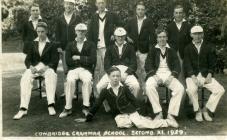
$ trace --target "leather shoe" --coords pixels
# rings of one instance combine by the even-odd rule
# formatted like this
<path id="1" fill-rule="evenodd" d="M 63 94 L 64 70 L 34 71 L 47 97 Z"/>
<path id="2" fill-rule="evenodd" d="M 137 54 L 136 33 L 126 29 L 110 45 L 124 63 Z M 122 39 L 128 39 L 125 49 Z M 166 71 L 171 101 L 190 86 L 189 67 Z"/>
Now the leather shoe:
<path id="1" fill-rule="evenodd" d="M 19 111 L 13 118 L 14 120 L 18 120 L 22 118 L 23 116 L 27 115 L 27 109 L 26 111 L 24 110 L 19 110 Z"/>
<path id="2" fill-rule="evenodd" d="M 59 118 L 63 118 L 68 116 L 72 114 L 72 110 L 71 109 L 67 110 L 69 109 L 64 109 L 63 111 L 59 116 Z"/>

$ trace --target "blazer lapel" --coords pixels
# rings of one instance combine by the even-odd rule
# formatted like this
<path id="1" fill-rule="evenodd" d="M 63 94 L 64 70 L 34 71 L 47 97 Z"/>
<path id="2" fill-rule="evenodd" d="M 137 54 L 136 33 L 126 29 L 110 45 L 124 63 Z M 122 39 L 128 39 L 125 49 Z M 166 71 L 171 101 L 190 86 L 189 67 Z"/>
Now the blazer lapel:
<path id="1" fill-rule="evenodd" d="M 35 30 L 34 25 L 33 27 L 32 21 L 29 21 L 29 26 L 34 30 Z"/>
<path id="2" fill-rule="evenodd" d="M 73 23 L 76 19 L 76 15 L 73 13 L 69 23 L 69 25 Z"/>
<path id="3" fill-rule="evenodd" d="M 200 52 L 198 53 L 202 53 L 203 49 L 204 51 L 204 45 L 205 47 L 204 39 L 201 45 Z"/>
<path id="4" fill-rule="evenodd" d="M 127 48 L 127 46 L 128 45 L 124 44 L 122 50 L 122 54 L 121 56 L 122 58 Z"/>
<path id="5" fill-rule="evenodd" d="M 73 43 L 73 53 L 79 53 L 79 54 L 82 53 L 83 49 L 84 50 L 85 43 L 84 42 L 83 47 L 80 53 L 79 51 L 79 49 L 77 47 L 77 42 L 75 40 Z"/>
<path id="6" fill-rule="evenodd" d="M 140 35 L 144 29 L 145 25 L 147 21 L 147 19 L 144 19 L 141 26 L 140 33 L 137 33 Z M 138 29 L 138 26 L 137 27 Z M 138 30 L 137 29 L 137 31 L 138 31 Z"/>
<path id="7" fill-rule="evenodd" d="M 156 64 L 160 64 L 160 58 L 161 50 L 160 49 L 156 49 L 156 59 L 155 57 Z M 158 65 L 157 67 L 159 67 Z"/>
<path id="8" fill-rule="evenodd" d="M 193 48 L 195 52 L 199 55 L 200 54 L 203 47 L 204 42 L 203 41 L 200 47 L 200 51 L 199 53 L 195 45 L 192 43 Z"/>
<path id="9" fill-rule="evenodd" d="M 99 30 L 98 32 L 99 28 L 99 15 L 96 13 L 94 16 L 94 24 L 93 22 L 94 26 L 95 34 L 97 34 L 98 35 Z"/>
<path id="10" fill-rule="evenodd" d="M 174 24 L 173 25 L 176 32 L 180 32 L 180 31 L 177 26 L 176 22 L 173 21 Z M 181 26 L 181 28 L 182 28 L 182 27 Z"/>
<path id="11" fill-rule="evenodd" d="M 105 14 L 106 17 L 104 25 L 104 31 L 106 27 L 106 25 L 110 25 L 108 24 L 110 19 L 110 15 L 109 12 L 106 12 L 106 16 Z"/>
<path id="12" fill-rule="evenodd" d="M 175 30 L 179 32 L 183 31 L 183 29 L 185 26 L 185 21 L 183 21 L 180 29 L 179 30 L 175 21 L 174 23 L 175 27 L 173 28 L 177 29 Z"/>
<path id="13" fill-rule="evenodd" d="M 134 18 L 134 22 L 133 23 L 135 24 L 133 24 L 137 37 L 139 35 L 138 30 L 138 23 L 137 18 Z"/>
<path id="14" fill-rule="evenodd" d="M 185 31 L 186 26 L 186 22 L 183 22 L 181 28 L 180 27 L 180 32 Z"/>
<path id="15" fill-rule="evenodd" d="M 120 57 L 118 48 L 115 43 L 114 47 L 114 51 L 115 49 L 116 54 L 118 57 L 119 59 Z"/>
<path id="16" fill-rule="evenodd" d="M 62 22 L 67 25 L 67 23 L 64 15 L 64 13 L 61 17 Z"/>
<path id="17" fill-rule="evenodd" d="M 34 41 L 34 49 L 35 47 L 34 51 L 35 49 L 35 55 L 36 53 L 39 57 L 40 56 L 39 51 L 38 41 Z"/>
<path id="18" fill-rule="evenodd" d="M 82 48 L 80 53 L 81 53 L 86 50 L 87 46 L 87 41 L 85 41 Z"/>
<path id="19" fill-rule="evenodd" d="M 41 55 L 41 57 L 46 53 L 47 53 L 50 48 L 51 47 L 49 42 L 46 42 L 45 46 Z"/>

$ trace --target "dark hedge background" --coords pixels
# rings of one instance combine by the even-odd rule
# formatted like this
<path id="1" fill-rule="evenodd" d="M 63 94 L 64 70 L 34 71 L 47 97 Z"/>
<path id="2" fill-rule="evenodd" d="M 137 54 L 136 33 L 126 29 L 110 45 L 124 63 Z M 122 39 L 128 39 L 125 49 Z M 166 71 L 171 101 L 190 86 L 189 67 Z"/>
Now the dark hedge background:
<path id="1" fill-rule="evenodd" d="M 221 32 L 223 32 L 220 27 L 224 24 L 223 20 L 227 13 L 227 0 L 143 0 L 147 6 L 147 10 L 146 15 L 151 18 L 152 18 L 156 27 L 161 24 L 165 27 L 173 18 L 173 7 L 177 4 L 182 4 L 185 9 L 185 16 L 186 20 L 192 24 L 199 24 L 203 26 L 205 31 L 205 35 L 206 39 L 215 44 L 217 47 L 218 56 L 223 57 L 227 56 L 226 45 L 225 43 L 227 39 L 222 35 L 221 37 Z M 3 40 L 4 40 L 13 36 L 20 36 L 21 25 L 27 20 L 29 16 L 29 5 L 33 1 L 40 4 L 41 15 L 48 23 L 50 32 L 54 38 L 53 32 L 55 27 L 55 20 L 63 11 L 63 0 L 30 0 L 30 3 L 27 3 L 22 0 L 13 0 L 15 1 L 2 2 L 2 5 L 6 5 L 8 9 L 12 8 L 13 18 L 13 26 L 9 29 L 3 30 Z M 109 10 L 118 14 L 123 21 L 124 24 L 129 17 L 133 16 L 135 11 L 135 5 L 138 0 L 107 0 L 107 6 Z M 78 0 L 77 5 L 76 3 L 75 13 L 80 14 L 85 22 L 89 25 L 89 20 L 91 16 L 96 10 L 95 4 L 95 0 Z M 226 29 L 223 30 L 227 31 Z M 224 33 L 227 34 L 227 32 Z"/>

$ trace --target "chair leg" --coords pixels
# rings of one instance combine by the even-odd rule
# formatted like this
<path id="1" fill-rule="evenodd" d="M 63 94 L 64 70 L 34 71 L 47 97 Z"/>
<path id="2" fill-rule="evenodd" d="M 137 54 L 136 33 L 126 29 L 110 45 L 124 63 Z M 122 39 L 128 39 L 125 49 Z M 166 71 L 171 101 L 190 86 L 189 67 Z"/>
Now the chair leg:
<path id="1" fill-rule="evenodd" d="M 205 89 L 203 87 L 201 90 L 202 94 L 201 92 L 202 96 L 201 94 L 202 98 L 201 96 L 202 99 L 201 100 L 201 108 L 204 108 L 205 104 L 205 99 L 206 101 L 205 96 Z M 215 113 L 213 112 L 211 112 L 212 117 L 215 117 Z"/>
<path id="2" fill-rule="evenodd" d="M 205 107 L 204 106 L 205 95 L 204 94 L 204 89 L 202 88 L 201 90 L 202 94 L 201 92 L 202 96 L 201 103 L 201 108 Z"/>
<path id="3" fill-rule="evenodd" d="M 89 106 L 93 106 L 94 102 L 95 104 L 95 100 L 94 91 L 92 87 L 92 90 L 90 98 L 90 103 L 91 105 Z"/>
<path id="4" fill-rule="evenodd" d="M 166 104 L 170 103 L 169 102 L 169 94 L 168 96 L 169 92 L 168 94 L 168 88 L 166 86 Z"/>
<path id="5" fill-rule="evenodd" d="M 76 95 L 77 97 L 76 99 L 78 102 L 79 98 L 79 81 L 77 79 L 76 84 Z"/>
<path id="6" fill-rule="evenodd" d="M 39 86 L 40 98 L 42 98 L 42 87 L 41 83 L 42 85 L 42 80 L 41 79 L 37 80 L 39 81 Z"/>
<path id="7" fill-rule="evenodd" d="M 56 103 L 57 100 L 57 96 L 55 91 L 55 96 L 54 99 Z"/>
<path id="8" fill-rule="evenodd" d="M 213 111 L 212 113 L 212 117 L 214 118 L 215 117 L 215 113 Z"/>

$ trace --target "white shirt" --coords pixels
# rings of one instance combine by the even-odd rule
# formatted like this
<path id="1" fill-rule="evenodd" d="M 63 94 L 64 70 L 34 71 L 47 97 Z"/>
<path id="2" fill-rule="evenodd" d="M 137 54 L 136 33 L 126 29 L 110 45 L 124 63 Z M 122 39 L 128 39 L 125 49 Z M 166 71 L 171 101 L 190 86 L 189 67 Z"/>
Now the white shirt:
<path id="1" fill-rule="evenodd" d="M 140 19 L 137 17 L 138 30 L 138 34 L 140 34 L 141 29 L 143 22 L 147 17 L 145 16 L 144 15 L 143 19 Z"/>
<path id="2" fill-rule="evenodd" d="M 38 37 L 33 41 L 38 41 L 38 48 L 40 56 L 41 56 L 47 42 L 50 42 L 48 38 L 45 39 L 47 40 L 40 42 Z"/>
<path id="3" fill-rule="evenodd" d="M 119 89 L 122 85 L 123 86 L 121 82 L 119 82 L 119 85 L 115 87 L 112 87 L 110 83 L 108 84 L 107 89 L 108 89 L 112 88 L 115 95 L 118 96 Z"/>
<path id="4" fill-rule="evenodd" d="M 104 11 L 107 12 L 109 10 L 105 8 Z M 99 14 L 100 13 L 97 9 L 96 13 Z"/>
<path id="5" fill-rule="evenodd" d="M 200 52 L 201 46 L 203 42 L 203 39 L 200 44 L 195 44 L 195 42 L 193 40 L 192 42 L 196 48 L 199 54 Z"/>
<path id="6" fill-rule="evenodd" d="M 166 59 L 166 58 L 167 57 L 163 58 L 160 53 L 160 62 L 159 67 L 156 73 L 158 75 L 161 77 L 165 77 L 166 79 L 170 74 L 171 76 L 171 72 L 168 66 Z M 158 44 L 154 47 L 157 48 L 161 49 L 159 45 Z M 171 48 L 170 47 L 167 43 L 165 47 L 167 48 Z"/>
<path id="7" fill-rule="evenodd" d="M 126 41 L 123 41 L 125 42 L 121 45 L 119 46 L 115 41 L 115 44 L 118 48 L 119 53 L 120 57 L 122 54 L 122 50 L 125 43 L 126 45 Z"/>
<path id="8" fill-rule="evenodd" d="M 103 21 L 100 19 L 99 20 L 99 31 L 98 40 L 99 38 L 98 45 L 97 43 L 98 48 L 104 48 L 105 46 L 104 30 L 106 19 L 103 20 Z M 104 18 L 106 14 L 106 12 L 99 14 L 99 17 L 102 18 Z"/>
<path id="9" fill-rule="evenodd" d="M 39 15 L 38 19 L 37 20 L 33 20 L 31 16 L 29 17 L 29 21 L 32 21 L 33 28 L 36 29 L 38 22 L 38 21 L 42 19 L 43 18 Z"/>
<path id="10" fill-rule="evenodd" d="M 174 18 L 174 22 L 175 22 L 178 29 L 179 31 L 181 29 L 182 23 L 186 21 L 184 18 L 181 22 L 177 23 L 175 19 Z"/>
<path id="11" fill-rule="evenodd" d="M 38 41 L 38 48 L 40 56 L 41 56 L 47 42 L 50 42 L 48 38 L 46 38 L 46 40 L 42 42 L 40 42 L 38 37 L 33 41 Z M 39 62 L 35 67 L 38 71 L 44 68 L 46 66 L 41 62 Z"/>
<path id="12" fill-rule="evenodd" d="M 79 52 L 81 52 L 83 47 L 84 42 L 87 40 L 86 37 L 82 43 L 79 43 L 77 40 L 77 38 L 75 39 L 77 42 L 77 48 Z"/>
<path id="13" fill-rule="evenodd" d="M 169 44 L 167 42 L 165 47 L 167 48 L 170 48 Z M 157 43 L 155 47 L 156 48 L 161 49 L 159 45 Z"/>
<path id="14" fill-rule="evenodd" d="M 66 15 L 64 12 L 64 17 L 67 23 L 68 24 L 69 24 L 73 14 L 72 12 L 70 15 Z"/>

